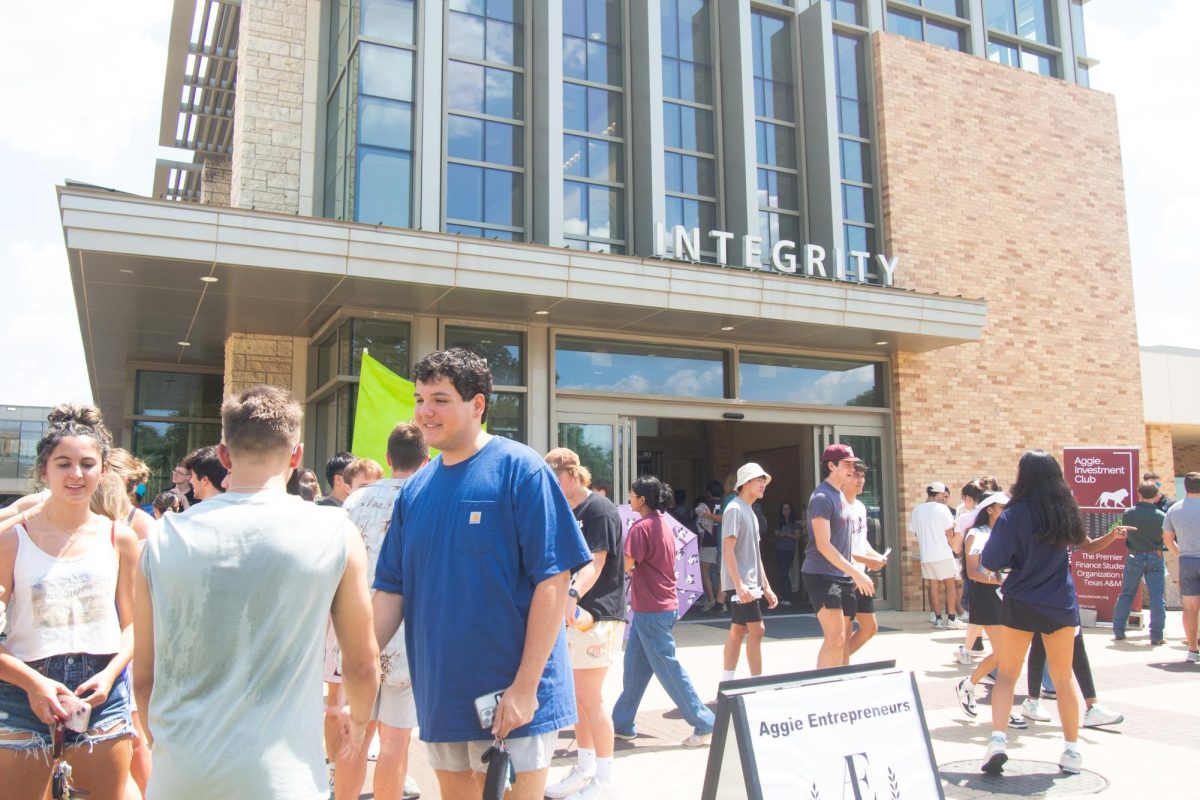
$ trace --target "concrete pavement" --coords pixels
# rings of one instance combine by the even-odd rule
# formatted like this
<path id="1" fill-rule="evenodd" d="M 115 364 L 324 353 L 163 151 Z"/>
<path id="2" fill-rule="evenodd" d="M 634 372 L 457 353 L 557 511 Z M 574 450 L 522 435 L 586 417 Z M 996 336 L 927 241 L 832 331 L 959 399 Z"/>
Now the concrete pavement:
<path id="1" fill-rule="evenodd" d="M 1179 612 L 1168 612 L 1165 646 L 1150 647 L 1148 633 L 1135 631 L 1124 642 L 1113 642 L 1109 628 L 1084 629 L 1100 703 L 1125 715 L 1125 722 L 1108 728 L 1082 728 L 1080 738 L 1085 770 L 1095 773 L 1109 785 L 1099 793 L 1111 798 L 1198 796 L 1191 767 L 1200 751 L 1200 665 L 1186 663 Z M 926 612 L 883 612 L 878 615 L 882 631 L 855 656 L 855 663 L 894 659 L 899 667 L 915 673 L 938 765 L 942 767 L 946 796 L 953 798 L 1074 794 L 1081 781 L 1068 782 L 1057 770 L 1062 738 L 1057 722 L 1030 724 L 1029 730 L 1009 732 L 1009 753 L 1014 762 L 1045 762 L 1027 765 L 1036 779 L 1018 780 L 1015 767 L 1006 786 L 1002 781 L 983 791 L 954 783 L 973 778 L 989 734 L 988 688 L 981 687 L 977 694 L 981 707 L 978 719 L 967 718 L 957 703 L 954 686 L 972 668 L 955 663 L 952 651 L 964 639 L 961 631 L 932 630 Z M 679 743 L 691 732 L 657 682 L 652 681 L 638 718 L 638 739 L 616 744 L 616 766 L 621 798 L 699 798 L 709 750 L 684 749 Z M 703 697 L 715 699 L 727 622 L 683 622 L 675 628 L 679 657 Z M 819 644 L 812 615 L 801 617 L 768 617 L 763 666 L 766 673 L 793 672 L 813 668 Z M 414 742 L 411 771 L 421 785 L 424 799 L 440 797 L 422 745 Z M 574 741 L 569 730 L 560 735 L 551 781 L 573 762 Z M 610 670 L 605 685 L 605 700 L 610 707 L 620 692 L 621 670 L 619 664 Z M 1058 717 L 1054 701 L 1042 701 L 1056 721 Z M 1017 703 L 1023 699 L 1024 677 L 1018 683 Z M 738 677 L 747 676 L 744 658 Z"/>

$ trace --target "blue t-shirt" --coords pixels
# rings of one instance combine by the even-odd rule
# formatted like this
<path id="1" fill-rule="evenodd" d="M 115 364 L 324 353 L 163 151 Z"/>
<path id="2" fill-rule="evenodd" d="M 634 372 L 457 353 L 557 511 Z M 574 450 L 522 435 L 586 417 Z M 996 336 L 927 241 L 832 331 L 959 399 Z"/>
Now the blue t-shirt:
<path id="1" fill-rule="evenodd" d="M 844 501 L 842 493 L 825 480 L 810 495 L 807 512 L 808 531 L 809 535 L 805 550 L 805 558 L 802 565 L 802 572 L 826 575 L 838 578 L 850 578 L 847 574 L 835 566 L 818 550 L 812 526 L 813 520 L 819 518 L 828 520 L 830 527 L 830 542 L 849 561 L 851 556 L 850 508 Z"/>
<path id="2" fill-rule="evenodd" d="M 492 739 L 479 724 L 473 702 L 478 696 L 508 688 L 517 673 L 525 642 L 526 625 L 535 585 L 562 572 L 576 570 L 592 559 L 580 529 L 552 471 L 532 449 L 501 437 L 493 437 L 470 459 L 447 467 L 439 456 L 409 479 L 398 497 L 378 561 L 374 589 L 404 595 L 405 639 L 422 740 L 436 742 Z M 536 691 L 539 706 L 531 722 L 509 734 L 516 738 L 569 728 L 576 720 L 572 675 L 564 633 L 561 629 Z"/>
<path id="3" fill-rule="evenodd" d="M 1001 587 L 1002 596 L 1025 603 L 1044 615 L 1064 625 L 1079 625 L 1078 600 L 1070 570 L 1068 549 L 1050 546 L 1034 536 L 1037 526 L 1033 510 L 1026 500 L 1017 500 L 1009 503 L 998 519 L 980 556 L 981 566 L 994 572 L 1006 567 L 1012 568 Z"/>

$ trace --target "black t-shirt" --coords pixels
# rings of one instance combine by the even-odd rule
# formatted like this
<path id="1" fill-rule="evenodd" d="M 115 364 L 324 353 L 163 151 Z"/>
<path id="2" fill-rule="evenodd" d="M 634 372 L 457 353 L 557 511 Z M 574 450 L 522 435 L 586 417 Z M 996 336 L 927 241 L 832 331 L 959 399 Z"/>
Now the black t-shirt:
<path id="1" fill-rule="evenodd" d="M 580 598 L 578 604 L 598 619 L 624 620 L 625 581 L 622 522 L 616 506 L 606 498 L 592 491 L 573 511 L 591 553 L 606 552 L 607 556 L 598 578 L 589 591 Z"/>

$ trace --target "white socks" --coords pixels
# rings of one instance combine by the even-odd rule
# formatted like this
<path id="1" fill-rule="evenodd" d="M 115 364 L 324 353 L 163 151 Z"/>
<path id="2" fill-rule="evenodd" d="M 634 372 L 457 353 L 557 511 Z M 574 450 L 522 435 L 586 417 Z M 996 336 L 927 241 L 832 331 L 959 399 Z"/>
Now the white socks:
<path id="1" fill-rule="evenodd" d="M 611 755 L 610 757 L 595 757 L 595 779 L 599 782 L 608 782 L 613 780 L 613 771 L 614 759 Z"/>
<path id="2" fill-rule="evenodd" d="M 580 769 L 589 776 L 597 774 L 597 758 L 595 749 L 577 748 L 577 758 Z M 611 766 L 611 759 L 609 759 L 610 764 Z"/>
<path id="3" fill-rule="evenodd" d="M 721 681 L 723 682 L 727 681 L 734 680 L 736 675 L 736 669 L 734 670 L 722 670 Z"/>
<path id="4" fill-rule="evenodd" d="M 1069 742 L 1064 739 L 1064 752 L 1069 752 L 1078 755 L 1079 753 L 1079 748 L 1078 741 L 1073 742 Z"/>
<path id="5" fill-rule="evenodd" d="M 997 741 L 1006 742 L 1007 740 L 1006 733 L 1003 731 L 993 731 L 990 738 L 994 741 L 999 740 Z"/>

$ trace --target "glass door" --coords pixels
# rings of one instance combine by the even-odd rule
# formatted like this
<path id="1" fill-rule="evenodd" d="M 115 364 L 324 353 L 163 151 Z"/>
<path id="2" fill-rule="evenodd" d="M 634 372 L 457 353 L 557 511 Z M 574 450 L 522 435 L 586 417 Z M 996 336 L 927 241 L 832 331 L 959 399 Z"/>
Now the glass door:
<path id="1" fill-rule="evenodd" d="M 834 433 L 836 441 L 850 446 L 857 457 L 863 460 L 869 467 L 863 492 L 858 498 L 867 509 L 868 521 L 868 540 L 872 548 L 881 553 L 889 546 L 893 548 L 893 552 L 889 557 L 889 567 L 880 575 L 874 575 L 878 600 L 887 602 L 899 578 L 899 549 L 895 531 L 890 530 L 893 516 L 887 502 L 885 490 L 885 478 L 891 479 L 891 471 L 884 457 L 884 441 L 883 432 L 874 428 L 859 428 L 847 426 L 835 426 Z"/>
<path id="2" fill-rule="evenodd" d="M 591 472 L 593 481 L 602 480 L 609 482 L 613 488 L 609 498 L 618 505 L 626 502 L 629 486 L 636 476 L 636 430 L 634 418 L 615 415 L 562 412 L 557 415 L 557 446 L 570 448 L 579 455 L 581 463 Z"/>

